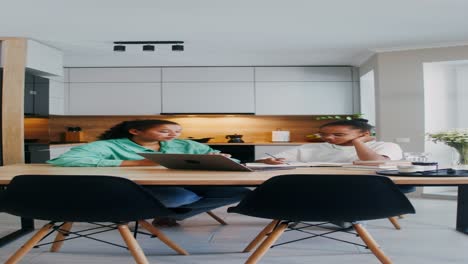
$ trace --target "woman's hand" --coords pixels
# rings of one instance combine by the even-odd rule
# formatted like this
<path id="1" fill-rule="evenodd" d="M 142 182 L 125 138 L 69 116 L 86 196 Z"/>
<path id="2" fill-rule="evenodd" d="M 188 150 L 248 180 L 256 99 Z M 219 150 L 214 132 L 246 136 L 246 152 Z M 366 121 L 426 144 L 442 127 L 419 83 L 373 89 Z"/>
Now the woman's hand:
<path id="1" fill-rule="evenodd" d="M 366 133 L 352 140 L 352 144 L 353 144 L 356 150 L 357 155 L 359 159 L 364 161 L 367 160 L 384 160 L 389 159 L 388 157 L 381 155 L 377 153 L 364 143 L 375 140 L 375 138 L 370 136 L 368 133 Z"/>
<path id="2" fill-rule="evenodd" d="M 376 139 L 368 134 L 364 134 L 358 137 L 353 139 L 352 142 L 353 144 L 358 143 L 364 143 L 368 142 L 373 141 Z"/>
<path id="3" fill-rule="evenodd" d="M 224 156 L 230 158 L 231 156 L 231 154 L 216 152 L 211 152 L 207 154 L 212 155 L 219 155 Z"/>
<path id="4" fill-rule="evenodd" d="M 141 160 L 124 160 L 121 164 L 120 166 L 124 167 L 131 166 L 155 166 L 160 165 L 148 159 L 143 159 Z"/>

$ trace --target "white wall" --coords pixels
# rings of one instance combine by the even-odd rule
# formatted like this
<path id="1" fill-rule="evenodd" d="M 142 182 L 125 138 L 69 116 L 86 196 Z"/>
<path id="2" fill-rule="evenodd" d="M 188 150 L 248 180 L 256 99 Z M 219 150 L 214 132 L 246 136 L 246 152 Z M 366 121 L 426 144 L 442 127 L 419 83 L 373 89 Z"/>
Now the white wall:
<path id="1" fill-rule="evenodd" d="M 456 74 L 456 81 L 457 91 L 456 89 L 457 97 L 457 117 L 456 115 L 458 127 L 463 128 L 468 128 L 468 65 L 463 66 L 458 66 L 455 68 Z"/>
<path id="2" fill-rule="evenodd" d="M 48 75 L 63 76 L 63 54 L 61 51 L 38 42 L 31 40 L 27 40 L 27 50 L 26 67 L 35 71 L 36 71 L 42 75 Z"/>
<path id="3" fill-rule="evenodd" d="M 410 138 L 411 142 L 400 144 L 404 151 L 408 151 L 444 153 L 450 152 L 449 148 L 442 144 L 428 144 L 425 135 L 428 128 L 432 129 L 436 119 L 441 119 L 437 112 L 433 118 L 428 112 L 426 121 L 426 112 L 437 105 L 430 102 L 425 103 L 425 83 L 429 85 L 429 90 L 437 90 L 436 83 L 445 87 L 453 86 L 448 78 L 451 74 L 449 69 L 443 70 L 433 78 L 425 76 L 430 79 L 424 79 L 424 63 L 455 61 L 468 59 L 468 46 L 452 47 L 386 52 L 376 54 L 360 66 L 360 75 L 362 76 L 371 70 L 375 71 L 377 133 L 379 140 L 394 141 L 398 138 Z M 466 102 L 467 90 L 465 85 L 468 77 L 456 77 L 458 89 L 462 89 L 460 107 L 454 112 L 458 113 Z M 450 190 L 449 186 L 424 188 L 424 193 L 431 193 Z M 451 159 L 451 154 L 444 157 L 433 157 L 444 163 Z M 454 120 L 447 120 L 442 123 L 448 126 Z M 433 88 L 430 87 L 429 82 L 433 82 Z M 452 100 L 451 104 L 456 104 L 456 101 Z M 430 100 L 435 100 L 434 94 Z M 450 106 L 446 105 L 445 112 Z M 434 71 L 434 68 L 426 70 Z M 460 72 L 465 70 L 460 68 Z"/>
<path id="4" fill-rule="evenodd" d="M 364 118 L 368 119 L 370 124 L 375 125 L 376 118 L 375 117 L 375 88 L 374 71 L 372 70 L 364 74 L 360 79 L 360 104 L 361 108 L 360 113 L 364 114 Z"/>
<path id="5" fill-rule="evenodd" d="M 406 151 L 424 151 L 425 147 L 425 117 L 423 63 L 432 62 L 463 60 L 468 60 L 468 46 L 457 46 L 459 47 L 436 48 L 401 51 L 383 52 L 375 55 L 360 66 L 360 74 L 361 76 L 373 69 L 375 73 L 376 95 L 376 104 L 377 132 L 380 140 L 391 141 L 395 141 L 396 138 L 410 138 L 411 142 L 402 144 L 402 148 Z"/>
<path id="6" fill-rule="evenodd" d="M 375 100 L 374 111 L 374 117 L 375 121 L 372 124 L 375 126 L 376 136 L 378 140 L 383 140 L 381 136 L 380 130 L 381 124 L 380 126 L 381 120 L 378 118 L 380 110 L 378 98 L 380 93 L 377 87 L 379 80 L 378 70 L 379 68 L 378 62 L 378 58 L 377 54 L 369 58 L 364 64 L 359 67 L 359 73 L 360 77 L 362 77 L 372 72 L 373 78 L 374 95 Z M 362 110 L 362 106 L 361 107 L 361 112 Z M 362 105 L 362 101 L 361 104 Z"/>

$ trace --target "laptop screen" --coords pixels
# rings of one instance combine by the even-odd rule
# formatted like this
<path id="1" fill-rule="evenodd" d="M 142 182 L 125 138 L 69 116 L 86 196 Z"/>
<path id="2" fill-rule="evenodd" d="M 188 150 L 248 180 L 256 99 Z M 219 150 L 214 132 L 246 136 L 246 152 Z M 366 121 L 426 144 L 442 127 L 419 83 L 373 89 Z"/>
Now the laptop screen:
<path id="1" fill-rule="evenodd" d="M 253 170 L 227 157 L 221 155 L 203 154 L 173 154 L 151 153 L 138 153 L 138 154 L 163 166 L 171 169 L 190 170 L 208 170 L 231 171 L 253 171 Z"/>

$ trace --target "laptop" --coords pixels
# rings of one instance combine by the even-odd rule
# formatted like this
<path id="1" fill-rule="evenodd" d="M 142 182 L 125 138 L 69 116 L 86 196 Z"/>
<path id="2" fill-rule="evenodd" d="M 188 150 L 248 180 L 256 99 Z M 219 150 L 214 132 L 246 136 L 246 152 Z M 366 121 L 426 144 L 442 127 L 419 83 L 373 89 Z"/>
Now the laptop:
<path id="1" fill-rule="evenodd" d="M 265 170 L 263 169 L 253 169 L 243 165 L 227 157 L 221 155 L 199 154 L 173 154 L 151 153 L 138 153 L 138 154 L 163 166 L 170 169 L 189 170 L 204 170 L 227 171 L 250 171 Z M 279 167 L 275 169 L 285 169 L 280 167 Z"/>

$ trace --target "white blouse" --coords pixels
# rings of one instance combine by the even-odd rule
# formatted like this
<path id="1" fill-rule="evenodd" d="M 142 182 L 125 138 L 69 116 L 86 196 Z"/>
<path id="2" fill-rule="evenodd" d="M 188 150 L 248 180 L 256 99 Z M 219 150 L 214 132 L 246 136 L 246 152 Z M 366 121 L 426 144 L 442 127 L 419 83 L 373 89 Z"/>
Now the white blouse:
<path id="1" fill-rule="evenodd" d="M 275 154 L 275 157 L 280 158 L 284 158 L 288 161 L 295 162 L 326 162 L 349 163 L 359 159 L 354 146 L 341 146 L 328 143 L 309 143 L 311 144 L 306 144 Z M 402 151 L 399 145 L 389 142 L 382 142 L 373 141 L 364 143 L 371 149 L 374 150 L 377 154 L 385 156 L 392 160 L 400 160 L 402 157 Z M 267 156 L 261 159 L 269 158 Z"/>

